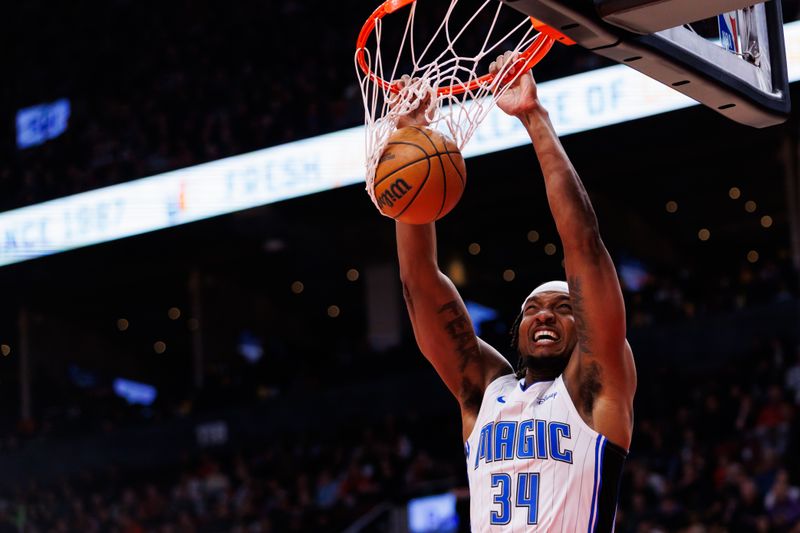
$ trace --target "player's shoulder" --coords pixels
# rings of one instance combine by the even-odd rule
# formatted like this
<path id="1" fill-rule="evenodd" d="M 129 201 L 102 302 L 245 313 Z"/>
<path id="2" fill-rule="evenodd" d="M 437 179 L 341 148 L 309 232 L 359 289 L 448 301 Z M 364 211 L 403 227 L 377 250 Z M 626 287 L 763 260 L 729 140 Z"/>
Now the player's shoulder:
<path id="1" fill-rule="evenodd" d="M 485 390 L 484 396 L 490 395 L 495 392 L 501 391 L 516 387 L 519 382 L 519 380 L 514 372 L 509 373 L 500 373 L 491 380 Z"/>

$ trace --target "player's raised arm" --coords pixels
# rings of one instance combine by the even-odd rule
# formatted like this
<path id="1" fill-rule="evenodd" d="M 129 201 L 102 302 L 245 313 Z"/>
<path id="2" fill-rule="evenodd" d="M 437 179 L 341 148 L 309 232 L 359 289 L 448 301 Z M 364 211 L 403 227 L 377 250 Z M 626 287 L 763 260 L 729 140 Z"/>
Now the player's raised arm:
<path id="1" fill-rule="evenodd" d="M 396 226 L 397 246 L 401 277 L 405 299 L 417 342 L 421 350 L 461 405 L 465 436 L 471 432 L 471 422 L 479 409 L 485 387 L 495 378 L 513 372 L 510 364 L 495 350 L 476 336 L 464 304 L 453 283 L 440 271 L 437 261 L 435 228 L 433 223 L 424 225 L 408 225 L 397 222 Z"/>
<path id="2" fill-rule="evenodd" d="M 632 427 L 632 402 L 636 384 L 635 369 L 631 352 L 626 340 L 625 310 L 621 290 L 613 263 L 601 239 L 597 220 L 587 192 L 558 139 L 547 112 L 540 103 L 532 76 L 524 73 L 498 101 L 498 107 L 521 120 L 529 133 L 543 172 L 548 201 L 564 249 L 566 270 L 577 336 L 577 346 L 564 374 L 569 391 L 582 414 L 595 429 L 622 446 L 629 446 Z M 499 63 L 510 60 L 507 54 L 491 67 L 496 71 Z"/>

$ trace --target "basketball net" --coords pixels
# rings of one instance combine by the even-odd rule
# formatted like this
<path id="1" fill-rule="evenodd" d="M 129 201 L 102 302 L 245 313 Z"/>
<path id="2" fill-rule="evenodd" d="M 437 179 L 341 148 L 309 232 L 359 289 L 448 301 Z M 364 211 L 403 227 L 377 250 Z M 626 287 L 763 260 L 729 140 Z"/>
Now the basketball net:
<path id="1" fill-rule="evenodd" d="M 502 11 L 519 17 L 518 12 L 495 0 L 485 0 L 460 28 L 455 28 L 452 19 L 460 0 L 452 0 L 436 32 L 421 45 L 415 37 L 416 0 L 388 0 L 376 10 L 364 26 L 359 37 L 355 59 L 358 78 L 365 108 L 366 189 L 377 208 L 373 187 L 377 165 L 389 139 L 401 118 L 413 113 L 423 113 L 427 126 L 450 136 L 461 151 L 497 101 L 519 76 L 525 73 L 550 50 L 556 38 L 536 30 L 543 26 L 534 19 L 525 17 L 509 30 L 497 31 Z M 384 42 L 383 17 L 411 4 L 399 44 Z M 508 50 L 514 52 L 515 61 L 509 62 L 495 75 L 488 74 L 488 63 Z M 463 43 L 471 38 L 474 49 L 476 35 L 481 36 L 477 53 L 465 53 Z M 382 45 L 387 51 L 384 58 Z"/>

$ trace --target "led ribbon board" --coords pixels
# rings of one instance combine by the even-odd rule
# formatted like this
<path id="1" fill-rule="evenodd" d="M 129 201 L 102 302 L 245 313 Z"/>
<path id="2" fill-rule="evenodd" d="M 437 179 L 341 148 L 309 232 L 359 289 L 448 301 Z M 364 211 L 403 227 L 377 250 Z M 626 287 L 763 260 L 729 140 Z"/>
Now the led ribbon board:
<path id="1" fill-rule="evenodd" d="M 340 187 L 364 182 L 364 127 L 357 127 L 120 184 L 10 211 L 0 214 L 0 266 L 153 231 Z M 618 65 L 539 84 L 539 95 L 547 108 L 558 134 L 564 136 L 697 105 L 695 101 L 623 65 Z M 528 136 L 520 122 L 496 108 L 484 121 L 464 151 L 466 158 L 528 144 Z M 800 80 L 800 21 L 785 25 L 786 48 L 790 82 Z"/>

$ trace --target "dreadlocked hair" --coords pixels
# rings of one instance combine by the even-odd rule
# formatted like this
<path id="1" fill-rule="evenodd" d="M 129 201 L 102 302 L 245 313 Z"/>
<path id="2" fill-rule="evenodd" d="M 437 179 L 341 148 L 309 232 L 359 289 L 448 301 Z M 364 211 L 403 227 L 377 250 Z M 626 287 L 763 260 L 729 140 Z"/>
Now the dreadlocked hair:
<path id="1" fill-rule="evenodd" d="M 514 353 L 516 353 L 518 357 L 516 372 L 517 379 L 521 379 L 525 377 L 526 374 L 525 361 L 524 357 L 519 352 L 519 331 L 524 312 L 521 311 L 516 318 L 513 324 L 510 332 L 511 338 L 511 347 Z"/>

